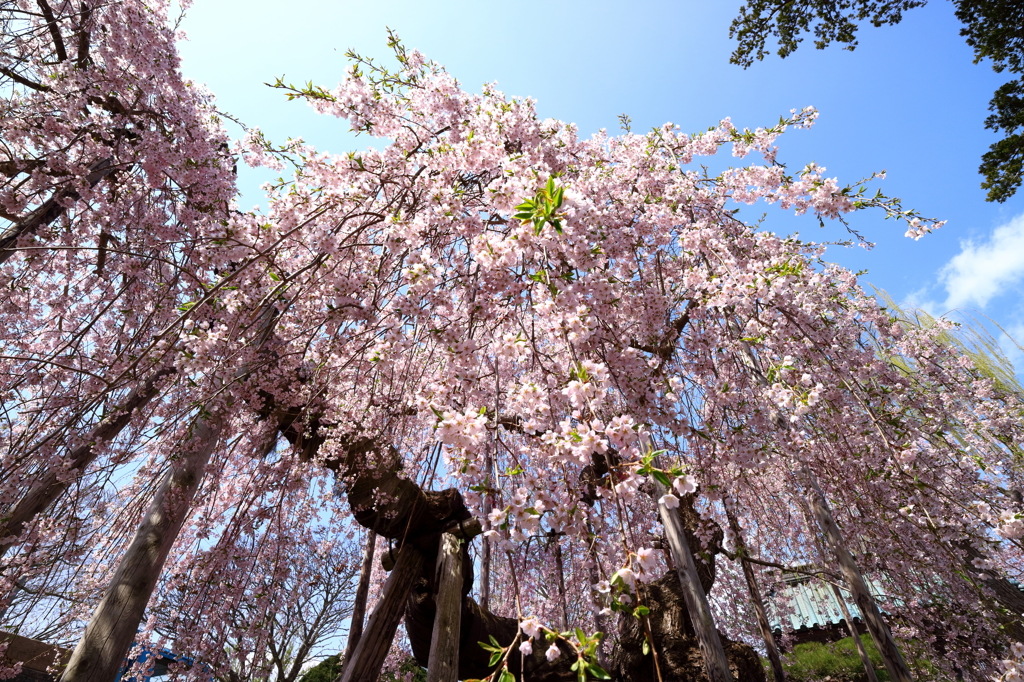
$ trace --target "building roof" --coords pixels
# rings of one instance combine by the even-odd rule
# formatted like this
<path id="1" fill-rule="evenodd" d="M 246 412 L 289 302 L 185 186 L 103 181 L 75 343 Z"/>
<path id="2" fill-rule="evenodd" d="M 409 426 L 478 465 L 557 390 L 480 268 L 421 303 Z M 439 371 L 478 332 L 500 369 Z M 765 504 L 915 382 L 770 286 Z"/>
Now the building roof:
<path id="1" fill-rule="evenodd" d="M 769 596 L 768 605 L 768 618 L 773 630 L 798 631 L 815 627 L 828 628 L 837 626 L 845 621 L 839 602 L 831 585 L 799 574 L 788 573 L 783 576 L 785 585 L 782 589 L 773 591 Z M 839 589 L 852 618 L 861 621 L 862 615 L 851 595 L 846 589 Z M 866 578 L 871 594 L 877 597 L 883 594 L 880 583 L 874 579 Z"/>

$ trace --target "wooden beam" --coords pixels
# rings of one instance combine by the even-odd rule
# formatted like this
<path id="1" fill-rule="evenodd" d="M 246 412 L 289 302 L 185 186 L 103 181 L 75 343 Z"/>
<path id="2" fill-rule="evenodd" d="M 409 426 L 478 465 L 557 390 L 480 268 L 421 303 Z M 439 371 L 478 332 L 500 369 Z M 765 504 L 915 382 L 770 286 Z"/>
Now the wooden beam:
<path id="1" fill-rule="evenodd" d="M 888 626 L 885 622 L 864 578 L 846 545 L 842 534 L 834 519 L 831 508 L 810 469 L 805 464 L 802 469 L 812 513 L 828 543 L 837 558 L 843 577 L 860 612 L 866 627 L 881 655 L 890 678 L 894 682 L 913 682 L 912 674 Z"/>
<path id="2" fill-rule="evenodd" d="M 671 553 L 681 585 L 685 602 L 704 661 L 705 669 L 709 682 L 733 682 L 734 678 L 731 673 L 721 640 L 717 631 L 707 598 L 700 581 L 693 556 L 680 524 L 678 513 L 659 502 L 658 507 Z M 657 498 L 661 498 L 669 492 L 665 486 L 656 479 L 653 479 Z M 661 462 L 656 457 L 655 466 L 661 468 Z"/>
<path id="3" fill-rule="evenodd" d="M 189 513 L 193 499 L 203 478 L 205 468 L 220 439 L 227 417 L 223 411 L 197 420 L 185 449 L 166 475 L 138 529 L 131 544 L 119 563 L 81 638 L 60 678 L 61 682 L 107 682 L 118 679 L 118 672 L 135 639 L 147 605 L 156 586 L 167 557 Z"/>
<path id="4" fill-rule="evenodd" d="M 437 563 L 435 607 L 436 605 L 428 663 L 427 682 L 456 682 L 458 678 L 459 644 L 461 628 L 462 590 L 463 585 L 461 540 L 451 533 L 442 533 Z"/>
<path id="5" fill-rule="evenodd" d="M 377 680 L 403 614 L 408 596 L 423 567 L 424 555 L 411 545 L 406 545 L 397 554 L 395 565 L 384 587 L 383 592 L 352 655 L 352 661 L 346 661 L 339 682 L 373 682 Z"/>
<path id="6" fill-rule="evenodd" d="M 445 527 L 443 533 L 451 534 L 460 539 L 468 541 L 475 537 L 483 532 L 481 522 L 477 519 L 473 518 L 462 522 L 454 522 Z M 384 570 L 389 572 L 394 568 L 396 552 L 389 551 L 383 554 L 380 560 L 381 565 Z"/>
<path id="7" fill-rule="evenodd" d="M 734 537 L 736 552 L 740 560 L 750 596 L 771 666 L 775 682 L 785 682 L 786 677 L 781 658 L 767 615 L 763 599 L 756 578 L 753 567 L 747 559 L 749 553 L 744 540 L 741 527 L 732 510 L 728 499 L 723 499 L 723 504 L 729 525 Z M 877 682 L 877 680 L 872 680 L 868 682 Z"/>
<path id="8" fill-rule="evenodd" d="M 839 588 L 834 583 L 831 586 L 852 637 L 855 643 L 867 676 L 868 682 L 878 682 L 873 665 L 858 632 L 845 600 Z"/>
<path id="9" fill-rule="evenodd" d="M 364 625 L 366 605 L 376 541 L 376 532 L 369 530 L 366 537 L 359 581 L 354 602 L 348 639 L 344 655 L 343 662 L 351 659 L 356 646 L 361 638 Z"/>

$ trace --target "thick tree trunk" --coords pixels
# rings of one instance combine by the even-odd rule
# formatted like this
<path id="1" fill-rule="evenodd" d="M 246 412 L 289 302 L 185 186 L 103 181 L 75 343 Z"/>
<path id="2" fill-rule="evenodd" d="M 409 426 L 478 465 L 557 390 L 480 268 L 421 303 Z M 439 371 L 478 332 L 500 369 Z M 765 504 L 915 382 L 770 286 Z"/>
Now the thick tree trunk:
<path id="1" fill-rule="evenodd" d="M 405 548 L 414 547 L 425 555 L 424 566 L 434 567 L 440 533 L 455 532 L 464 520 L 467 531 L 472 521 L 460 494 L 455 490 L 425 491 L 413 482 L 400 476 L 399 458 L 394 449 L 368 438 L 340 439 L 341 455 L 325 463 L 344 482 L 350 506 L 358 523 L 386 538 L 401 539 Z M 461 633 L 458 662 L 458 679 L 487 677 L 495 671 L 488 661 L 490 655 L 477 644 L 493 636 L 501 646 L 512 646 L 520 627 L 517 619 L 498 616 L 479 606 L 468 594 L 473 584 L 472 562 L 463 556 Z M 402 592 L 409 594 L 405 615 L 405 625 L 414 655 L 421 665 L 428 665 L 435 615 L 435 571 L 421 571 L 415 585 L 404 584 Z M 570 646 L 559 644 L 562 654 L 552 662 L 546 661 L 544 646 L 536 646 L 531 656 L 522 656 L 516 651 L 505 660 L 513 676 L 534 682 L 575 682 L 578 674 L 570 668 L 575 658 Z M 324 441 L 320 420 L 300 409 L 274 407 L 272 396 L 267 396 L 263 415 L 278 422 L 283 435 L 290 440 L 302 457 L 312 459 Z M 372 681 L 380 668 L 366 663 L 370 656 L 361 652 L 376 641 L 382 662 L 395 631 L 374 625 L 382 606 L 378 605 L 353 655 L 353 668 L 346 667 L 341 682 Z M 706 621 L 711 624 L 711 617 L 692 555 L 689 574 L 704 602 Z M 754 655 L 754 667 L 746 670 L 744 679 L 764 679 L 749 671 L 761 669 Z M 723 682 L 732 679 L 727 665 L 718 667 L 726 672 L 713 680 Z M 672 641 L 681 639 L 674 629 L 665 633 L 665 639 Z M 396 624 L 401 615 L 388 605 L 389 612 Z M 387 584 L 396 585 L 395 568 Z M 742 658 L 752 651 L 747 647 L 738 653 Z M 713 580 L 713 567 L 705 573 Z M 717 660 L 725 659 L 724 651 Z"/>
<path id="2" fill-rule="evenodd" d="M 377 534 L 371 529 L 367 534 L 363 555 L 360 576 L 354 601 L 348 639 L 343 659 L 343 665 L 350 660 L 357 644 L 362 637 L 370 579 L 373 567 L 376 540 Z"/>
<path id="3" fill-rule="evenodd" d="M 705 669 L 709 682 L 731 682 L 733 679 L 721 640 L 717 631 L 707 598 L 699 578 L 696 565 L 690 548 L 680 524 L 678 514 L 659 502 L 658 508 L 682 588 L 685 602 L 704 659 Z M 657 498 L 664 496 L 668 491 L 663 484 L 654 479 Z"/>
<path id="4" fill-rule="evenodd" d="M 867 628 L 882 657 L 891 680 L 895 682 L 912 682 L 913 677 L 874 599 L 871 595 L 867 584 L 846 545 L 841 532 L 836 523 L 824 494 L 809 469 L 804 466 L 803 473 L 807 486 L 808 500 L 815 519 L 838 561 L 841 572 L 861 613 Z"/>
<path id="5" fill-rule="evenodd" d="M 435 599 L 436 611 L 432 631 L 428 667 L 427 682 L 456 682 L 457 678 L 460 648 L 463 576 L 462 561 L 462 549 L 460 539 L 449 533 L 444 533 L 441 537 L 436 566 L 437 595 Z"/>
<path id="6" fill-rule="evenodd" d="M 692 622 L 677 572 L 673 569 L 666 572 L 660 579 L 645 584 L 644 604 L 651 610 L 644 623 L 627 612 L 618 612 L 618 639 L 610 670 L 617 682 L 655 682 L 659 674 L 664 682 L 707 682 L 706 668 L 700 646 L 692 627 Z M 741 682 L 766 682 L 764 667 L 760 658 L 751 646 L 720 636 L 732 676 Z M 648 633 L 653 636 L 659 666 L 655 667 L 653 653 L 643 654 L 643 643 L 648 640 Z"/>
<path id="7" fill-rule="evenodd" d="M 192 500 L 201 482 L 205 467 L 218 442 L 226 417 L 220 414 L 197 419 L 186 453 L 172 465 L 115 573 L 61 677 L 59 682 L 111 682 L 115 680 L 133 641 L 168 554 L 189 512 Z"/>
<path id="8" fill-rule="evenodd" d="M 398 553 L 395 565 L 385 584 L 383 592 L 351 657 L 345 664 L 339 682 L 376 682 L 404 612 L 408 596 L 424 565 L 424 554 L 408 543 Z"/>
<path id="9" fill-rule="evenodd" d="M 772 669 L 775 682 L 784 682 L 786 678 L 781 658 L 767 615 L 763 599 L 756 578 L 753 567 L 747 559 L 749 555 L 739 524 L 728 503 L 724 503 L 728 522 L 734 537 L 736 552 L 739 557 L 757 619 L 761 634 Z"/>
<path id="10" fill-rule="evenodd" d="M 856 646 L 864 668 L 868 682 L 878 682 L 873 665 L 847 606 L 844 598 L 839 588 L 832 584 L 832 589 Z"/>
<path id="11" fill-rule="evenodd" d="M 66 459 L 66 470 L 74 474 L 61 477 L 59 469 L 51 469 L 43 473 L 21 500 L 0 517 L 0 558 L 17 542 L 16 538 L 22 534 L 27 526 L 61 496 L 95 459 L 98 444 L 112 440 L 130 423 L 134 411 L 142 408 L 159 393 L 159 380 L 177 371 L 170 366 L 156 371 L 142 384 L 134 390 L 84 438 L 85 442 L 70 452 Z"/>

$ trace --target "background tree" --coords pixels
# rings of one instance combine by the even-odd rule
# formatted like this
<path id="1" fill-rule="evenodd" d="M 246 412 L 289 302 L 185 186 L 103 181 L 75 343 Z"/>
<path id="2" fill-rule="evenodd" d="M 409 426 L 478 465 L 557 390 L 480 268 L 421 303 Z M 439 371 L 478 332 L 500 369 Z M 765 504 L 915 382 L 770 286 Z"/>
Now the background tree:
<path id="1" fill-rule="evenodd" d="M 996 73 L 1006 70 L 1017 77 L 998 88 L 990 102 L 991 115 L 985 120 L 985 127 L 1005 135 L 983 155 L 979 171 L 984 178 L 981 187 L 988 190 L 987 200 L 1003 202 L 1015 193 L 1024 179 L 1024 38 L 1024 7 L 1018 2 L 999 0 L 953 0 L 957 17 L 964 25 L 960 33 L 974 50 L 976 63 L 989 58 Z M 730 61 L 746 68 L 769 54 L 768 41 L 773 38 L 778 42 L 778 55 L 784 58 L 796 50 L 805 32 L 813 35 L 816 48 L 823 49 L 833 42 L 844 44 L 847 50 L 854 50 L 857 45 L 856 34 L 860 24 L 865 21 L 876 27 L 900 23 L 905 11 L 926 5 L 928 0 L 751 0 L 742 6 L 730 29 L 730 37 L 737 39 L 738 45 Z"/>

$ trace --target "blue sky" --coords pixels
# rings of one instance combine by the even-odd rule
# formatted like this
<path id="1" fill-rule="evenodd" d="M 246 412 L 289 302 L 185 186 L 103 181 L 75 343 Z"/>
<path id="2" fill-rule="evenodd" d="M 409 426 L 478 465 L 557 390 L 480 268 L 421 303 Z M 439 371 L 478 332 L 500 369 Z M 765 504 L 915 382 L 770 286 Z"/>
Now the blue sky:
<path id="1" fill-rule="evenodd" d="M 729 64 L 728 27 L 741 1 L 519 2 L 294 0 L 285 3 L 262 0 L 196 0 L 181 25 L 190 38 L 181 45 L 185 74 L 216 92 L 220 107 L 277 140 L 299 136 L 325 150 L 337 153 L 370 145 L 372 140 L 352 137 L 343 121 L 320 116 L 263 85 L 275 78 L 333 86 L 344 72 L 346 49 L 387 60 L 386 26 L 396 30 L 406 44 L 442 64 L 471 91 L 492 80 L 507 94 L 537 98 L 540 115 L 575 122 L 584 136 L 603 128 L 616 131 L 618 114 L 629 113 L 638 132 L 670 120 L 688 131 L 698 131 L 728 116 L 740 127 L 770 125 L 791 109 L 814 105 L 822 114 L 811 131 L 793 131 L 782 138 L 780 160 L 796 168 L 815 160 L 843 183 L 886 168 L 889 177 L 878 186 L 926 216 L 949 220 L 945 228 L 916 242 L 902 236 L 905 229 L 874 212 L 857 215 L 851 223 L 878 246 L 873 250 L 833 249 L 828 257 L 853 269 L 869 271 L 864 280 L 939 315 L 957 307 L 979 311 L 1024 339 L 1024 306 L 1019 302 L 1024 276 L 1024 191 L 1004 204 L 986 203 L 977 171 L 980 156 L 997 137 L 982 127 L 992 93 L 1006 78 L 984 64 L 974 65 L 949 1 L 933 0 L 927 7 L 907 12 L 899 26 L 862 29 L 859 47 L 852 53 L 834 47 L 820 52 L 808 43 L 785 61 L 773 56 L 747 70 Z M 820 240 L 843 238 L 839 225 L 820 230 L 811 218 L 796 219 L 769 209 L 768 228 Z M 266 177 L 247 170 L 241 175 L 245 204 L 259 203 L 258 186 Z M 752 221 L 766 209 L 756 205 L 744 213 Z"/>

